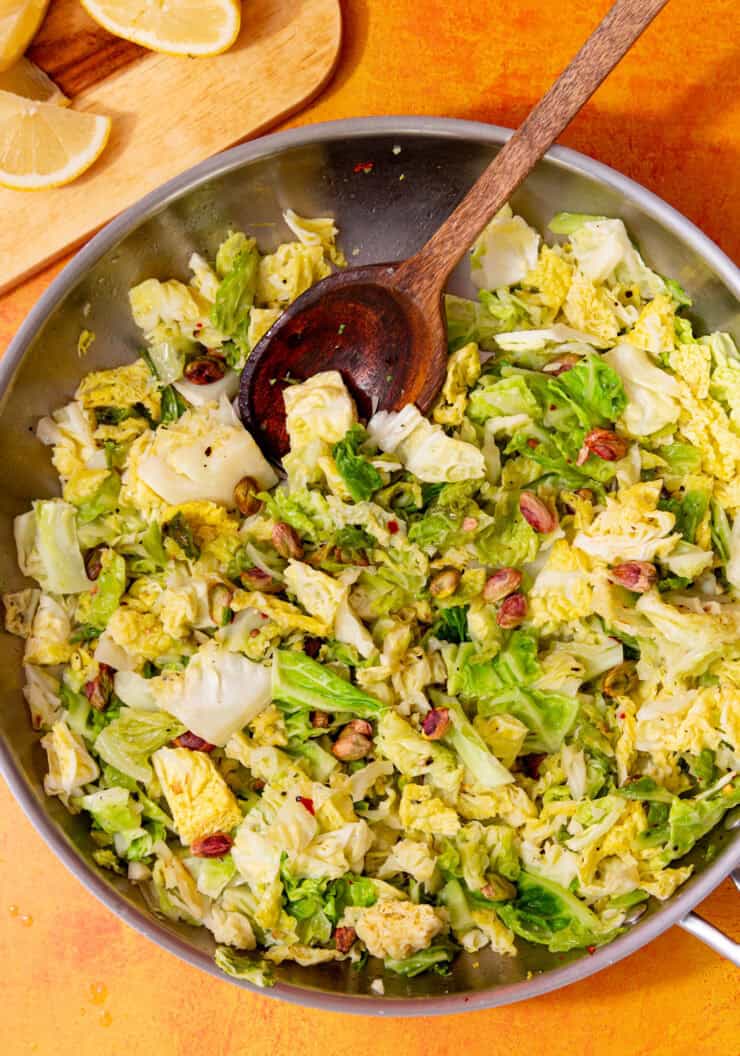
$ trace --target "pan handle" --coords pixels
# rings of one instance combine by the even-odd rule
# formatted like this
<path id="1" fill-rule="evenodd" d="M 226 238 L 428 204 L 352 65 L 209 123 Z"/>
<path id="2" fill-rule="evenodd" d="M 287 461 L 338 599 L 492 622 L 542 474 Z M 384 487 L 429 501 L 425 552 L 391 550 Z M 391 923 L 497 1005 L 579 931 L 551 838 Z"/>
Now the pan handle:
<path id="1" fill-rule="evenodd" d="M 680 927 L 691 933 L 731 962 L 737 967 L 740 967 L 740 944 L 734 941 L 719 929 L 694 912 L 690 912 L 683 919 L 678 922 Z M 740 870 L 736 870 L 731 877 L 740 890 Z"/>

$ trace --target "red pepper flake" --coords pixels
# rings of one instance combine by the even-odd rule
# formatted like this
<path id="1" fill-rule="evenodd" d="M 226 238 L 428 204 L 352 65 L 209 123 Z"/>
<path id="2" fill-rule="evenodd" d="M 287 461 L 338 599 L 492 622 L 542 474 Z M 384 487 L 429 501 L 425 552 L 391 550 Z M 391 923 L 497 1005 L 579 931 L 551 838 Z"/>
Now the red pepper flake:
<path id="1" fill-rule="evenodd" d="M 296 796 L 296 801 L 300 803 L 312 816 L 315 815 L 314 801 L 310 798 L 306 797 L 300 796 Z"/>
<path id="2" fill-rule="evenodd" d="M 587 947 L 587 951 L 589 955 L 593 955 L 596 951 L 597 947 L 593 945 L 591 945 Z"/>
<path id="3" fill-rule="evenodd" d="M 527 441 L 527 446 L 532 449 L 534 449 L 539 446 L 540 441 L 535 438 L 529 438 Z"/>
<path id="4" fill-rule="evenodd" d="M 258 636 L 260 632 L 257 628 L 255 628 L 250 631 L 250 637 L 254 638 Z"/>
<path id="5" fill-rule="evenodd" d="M 371 173 L 374 169 L 374 162 L 370 161 L 364 162 L 359 162 L 354 165 L 353 172 L 356 174 L 360 173 L 367 174 Z"/>
<path id="6" fill-rule="evenodd" d="M 624 712 L 620 712 L 619 714 L 618 712 L 618 717 L 620 720 L 624 720 L 626 717 L 626 713 Z"/>
<path id="7" fill-rule="evenodd" d="M 399 530 L 399 525 L 396 520 L 389 521 L 387 526 L 390 533 L 395 535 Z"/>

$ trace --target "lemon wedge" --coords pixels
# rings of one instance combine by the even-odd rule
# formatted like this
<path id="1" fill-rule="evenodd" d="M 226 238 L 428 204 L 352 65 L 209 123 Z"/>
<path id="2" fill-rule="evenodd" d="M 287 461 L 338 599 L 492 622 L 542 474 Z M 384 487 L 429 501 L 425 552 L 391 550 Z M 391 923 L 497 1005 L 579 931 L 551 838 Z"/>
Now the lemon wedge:
<path id="1" fill-rule="evenodd" d="M 150 49 L 175 55 L 202 56 L 215 55 L 227 50 L 237 38 L 241 22 L 241 6 L 238 0 L 82 0 L 83 6 L 94 20 L 111 33 Z"/>
<path id="2" fill-rule="evenodd" d="M 9 68 L 20 58 L 39 27 L 46 11 L 49 0 L 0 0 L 0 72 Z"/>
<path id="3" fill-rule="evenodd" d="M 49 103 L 38 102 L 0 90 L 0 185 L 14 189 L 37 190 L 63 185 L 76 178 L 93 164 L 103 150 L 109 136 L 111 125 L 110 118 L 75 111 Z"/>
<path id="4" fill-rule="evenodd" d="M 43 70 L 26 58 L 22 58 L 6 71 L 0 73 L 0 90 L 10 92 L 24 97 L 42 102 L 49 102 L 64 106 L 68 105 L 69 100 Z"/>

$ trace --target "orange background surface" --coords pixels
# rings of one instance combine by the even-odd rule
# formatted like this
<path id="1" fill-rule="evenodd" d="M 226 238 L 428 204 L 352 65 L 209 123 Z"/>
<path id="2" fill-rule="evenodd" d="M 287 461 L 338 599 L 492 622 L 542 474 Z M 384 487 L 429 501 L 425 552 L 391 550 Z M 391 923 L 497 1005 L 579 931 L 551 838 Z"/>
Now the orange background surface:
<path id="1" fill-rule="evenodd" d="M 360 1053 L 400 1056 L 446 1056 L 452 1054 L 579 1056 L 734 1056 L 740 1036 L 740 975 L 723 959 L 675 928 L 627 960 L 575 986 L 525 1004 L 444 1019 L 379 1020 L 308 1011 L 248 994 L 181 963 L 132 931 L 83 890 L 38 838 L 4 786 L 0 786 L 0 953 L 2 993 L 0 1048 L 4 1056 L 139 1056 L 260 1056 L 289 1053 L 311 1056 Z M 548 5 L 532 0 L 345 0 L 345 43 L 337 74 L 321 98 L 290 123 L 294 125 L 367 114 L 426 113 L 517 125 L 609 6 L 602 0 L 559 0 Z M 737 0 L 674 0 L 562 137 L 562 142 L 611 165 L 655 191 L 697 223 L 735 259 L 740 258 L 740 219 L 737 202 L 740 143 L 740 66 L 736 44 L 740 22 Z M 60 269 L 56 266 L 0 300 L 0 349 L 4 349 L 30 307 Z M 727 882 L 700 907 L 706 918 L 740 939 L 738 897 Z"/>

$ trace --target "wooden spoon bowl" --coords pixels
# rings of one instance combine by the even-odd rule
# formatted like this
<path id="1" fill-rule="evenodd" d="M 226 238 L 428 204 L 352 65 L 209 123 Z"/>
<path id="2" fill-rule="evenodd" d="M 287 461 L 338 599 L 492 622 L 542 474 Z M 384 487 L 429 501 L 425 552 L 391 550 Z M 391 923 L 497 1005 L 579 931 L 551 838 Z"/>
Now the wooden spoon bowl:
<path id="1" fill-rule="evenodd" d="M 279 462 L 289 449 L 282 392 L 286 386 L 326 370 L 338 370 L 356 403 L 360 418 L 368 420 L 376 410 L 394 410 L 414 402 L 423 412 L 430 408 L 446 370 L 447 344 L 441 297 L 437 296 L 437 305 L 419 304 L 406 293 L 397 275 L 403 265 L 394 263 L 371 265 L 337 273 L 317 283 L 296 300 L 262 339 L 247 361 L 241 380 L 239 407 L 242 420 L 269 459 Z"/>

